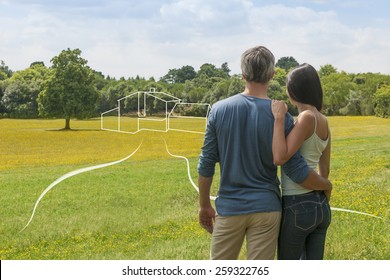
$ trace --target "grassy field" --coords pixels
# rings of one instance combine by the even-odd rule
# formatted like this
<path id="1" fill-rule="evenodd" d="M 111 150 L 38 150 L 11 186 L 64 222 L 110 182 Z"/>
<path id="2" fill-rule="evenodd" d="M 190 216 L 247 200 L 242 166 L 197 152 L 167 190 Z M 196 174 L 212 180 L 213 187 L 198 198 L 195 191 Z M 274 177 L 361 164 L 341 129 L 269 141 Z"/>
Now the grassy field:
<path id="1" fill-rule="evenodd" d="M 197 224 L 197 193 L 189 182 L 185 160 L 171 157 L 165 150 L 164 137 L 171 153 L 189 158 L 192 177 L 196 183 L 197 177 L 196 166 L 204 135 L 177 131 L 163 132 L 142 131 L 134 135 L 110 132 L 100 130 L 100 120 L 71 121 L 73 131 L 62 131 L 64 120 L 17 120 L 1 119 L 0 124 L 0 259 L 192 259 L 208 259 L 210 236 Z M 327 259 L 390 259 L 390 183 L 390 120 L 371 117 L 330 117 L 330 122 L 333 139 L 331 173 L 334 190 L 331 206 L 359 211 L 382 217 L 388 221 L 334 210 L 325 253 Z M 68 172 L 81 168 L 122 159 L 133 152 L 142 141 L 141 147 L 132 157 L 122 163 L 80 174 L 60 183 L 47 193 L 38 206 L 34 219 L 26 230 L 20 232 L 29 219 L 35 203 L 42 192 L 55 180 Z M 215 195 L 218 180 L 218 176 L 213 185 Z"/>

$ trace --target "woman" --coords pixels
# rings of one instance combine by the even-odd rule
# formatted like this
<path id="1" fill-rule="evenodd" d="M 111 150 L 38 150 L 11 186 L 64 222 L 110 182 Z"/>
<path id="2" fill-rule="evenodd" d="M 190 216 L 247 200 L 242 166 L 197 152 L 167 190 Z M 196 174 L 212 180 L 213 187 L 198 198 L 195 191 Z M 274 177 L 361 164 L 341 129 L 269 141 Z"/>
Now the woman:
<path id="1" fill-rule="evenodd" d="M 323 96 L 320 80 L 316 70 L 310 64 L 302 64 L 287 74 L 287 93 L 292 104 L 298 107 L 299 114 L 293 129 L 285 139 L 284 132 L 284 120 L 288 105 L 281 101 L 272 101 L 272 111 L 275 119 L 274 128 L 273 144 L 272 148 L 275 164 L 282 166 L 298 149 L 310 167 L 318 170 L 318 174 L 328 179 L 330 163 L 330 153 L 331 141 L 327 118 L 320 112 L 322 108 Z M 306 189 L 290 180 L 282 171 L 282 202 L 283 208 L 281 228 L 278 244 L 278 259 L 323 259 L 326 233 L 331 221 L 331 213 L 329 203 L 330 191 L 318 191 Z"/>

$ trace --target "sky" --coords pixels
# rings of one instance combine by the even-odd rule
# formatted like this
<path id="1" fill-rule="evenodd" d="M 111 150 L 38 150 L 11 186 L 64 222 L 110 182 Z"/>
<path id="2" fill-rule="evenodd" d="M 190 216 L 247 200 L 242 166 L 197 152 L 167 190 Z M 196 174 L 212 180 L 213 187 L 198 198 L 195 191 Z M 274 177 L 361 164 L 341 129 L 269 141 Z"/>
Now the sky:
<path id="1" fill-rule="evenodd" d="M 290 0 L 286 1 L 252 0 L 101 0 L 0 0 L 0 59 L 13 71 L 27 69 L 32 62 L 43 61 L 47 67 L 51 66 L 51 59 L 67 48 L 81 50 L 81 55 L 92 69 L 115 78 L 140 76 L 147 78 L 153 77 L 158 79 L 168 73 L 169 69 L 180 68 L 187 65 L 193 66 L 197 72 L 202 64 L 210 63 L 218 67 L 227 62 L 232 74 L 240 74 L 240 56 L 246 49 L 259 45 L 265 46 L 272 51 L 276 59 L 286 56 L 292 56 L 300 63 L 310 63 L 317 69 L 326 64 L 332 64 L 337 70 L 352 73 L 370 72 L 390 74 L 390 0 L 344 0 Z"/>

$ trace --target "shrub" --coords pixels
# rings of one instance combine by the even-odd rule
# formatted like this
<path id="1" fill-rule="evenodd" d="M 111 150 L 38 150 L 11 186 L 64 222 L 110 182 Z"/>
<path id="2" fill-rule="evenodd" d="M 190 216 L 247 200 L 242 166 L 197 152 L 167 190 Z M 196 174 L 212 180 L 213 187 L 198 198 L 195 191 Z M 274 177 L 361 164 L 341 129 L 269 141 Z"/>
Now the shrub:
<path id="1" fill-rule="evenodd" d="M 376 105 L 374 111 L 376 116 L 380 117 L 387 118 L 390 116 L 390 85 L 386 85 L 379 88 L 378 89 L 375 95 L 375 101 Z"/>

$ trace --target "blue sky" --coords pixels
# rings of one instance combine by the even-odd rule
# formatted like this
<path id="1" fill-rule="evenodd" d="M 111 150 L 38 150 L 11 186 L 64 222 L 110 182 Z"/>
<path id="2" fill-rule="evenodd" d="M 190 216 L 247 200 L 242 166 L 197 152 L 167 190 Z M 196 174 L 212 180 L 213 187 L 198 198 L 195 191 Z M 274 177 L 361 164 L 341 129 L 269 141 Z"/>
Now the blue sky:
<path id="1" fill-rule="evenodd" d="M 50 66 L 50 59 L 66 48 L 79 48 L 82 52 L 82 57 L 88 60 L 88 65 L 104 74 L 119 78 L 140 75 L 148 78 L 153 76 L 157 79 L 166 74 L 169 69 L 190 65 L 197 70 L 204 63 L 212 63 L 218 67 L 227 61 L 233 75 L 240 72 L 239 61 L 241 53 L 252 46 L 261 45 L 267 46 L 274 54 L 277 59 L 284 56 L 293 56 L 300 63 L 307 62 L 317 68 L 328 63 L 340 70 L 351 72 L 378 72 L 390 74 L 390 1 L 384 0 L 363 1 L 311 0 L 270 1 L 246 0 L 150 0 L 144 1 L 136 0 L 0 0 L 0 58 L 14 71 L 27 68 L 32 62 L 41 61 Z"/>

